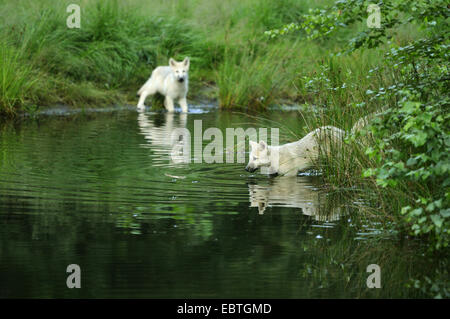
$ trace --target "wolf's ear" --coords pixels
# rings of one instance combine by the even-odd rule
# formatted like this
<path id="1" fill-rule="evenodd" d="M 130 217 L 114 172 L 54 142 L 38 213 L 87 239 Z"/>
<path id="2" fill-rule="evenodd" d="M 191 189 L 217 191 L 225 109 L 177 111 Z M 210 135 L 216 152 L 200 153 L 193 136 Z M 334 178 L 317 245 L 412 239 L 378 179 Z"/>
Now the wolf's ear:
<path id="1" fill-rule="evenodd" d="M 176 67 L 176 61 L 172 58 L 170 58 L 169 61 L 169 65 L 172 67 Z"/>
<path id="2" fill-rule="evenodd" d="M 267 147 L 267 145 L 265 141 L 261 140 L 259 143 L 259 149 L 261 150 L 265 150 Z"/>
<path id="3" fill-rule="evenodd" d="M 190 61 L 189 57 L 186 57 L 183 61 L 183 65 L 187 67 L 188 69 L 190 65 Z"/>

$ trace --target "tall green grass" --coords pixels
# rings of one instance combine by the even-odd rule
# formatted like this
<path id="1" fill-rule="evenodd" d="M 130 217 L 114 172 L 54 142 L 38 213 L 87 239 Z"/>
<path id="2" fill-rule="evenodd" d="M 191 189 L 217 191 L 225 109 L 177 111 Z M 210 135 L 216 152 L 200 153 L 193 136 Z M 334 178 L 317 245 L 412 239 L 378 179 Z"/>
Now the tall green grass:
<path id="1" fill-rule="evenodd" d="M 76 106 L 136 103 L 135 93 L 157 65 L 167 64 L 170 57 L 180 59 L 191 56 L 190 91 L 189 98 L 193 100 L 204 97 L 217 99 L 221 108 L 247 111 L 267 109 L 268 106 L 285 102 L 346 107 L 367 91 L 388 79 L 367 79 L 370 68 L 382 62 L 382 55 L 370 54 L 353 57 L 330 58 L 330 52 L 337 52 L 347 35 L 343 33 L 328 41 L 306 41 L 301 33 L 274 40 L 269 39 L 264 32 L 298 19 L 311 8 L 320 7 L 333 0 L 313 1 L 229 0 L 197 0 L 169 1 L 149 0 L 124 1 L 110 0 L 72 1 L 81 5 L 81 29 L 69 29 L 66 25 L 68 3 L 45 0 L 30 2 L 22 0 L 4 0 L 0 6 L 0 14 L 7 18 L 0 21 L 0 37 L 2 41 L 2 56 L 3 92 L 0 98 L 0 112 L 13 114 L 30 104 L 48 106 L 61 103 Z M 326 65 L 332 75 L 329 83 L 314 83 L 313 79 Z M 354 85 L 354 90 L 338 90 L 345 85 Z"/>
<path id="2" fill-rule="evenodd" d="M 32 72 L 32 66 L 22 63 L 21 51 L 17 50 L 3 42 L 0 45 L 0 109 L 9 116 L 15 113 L 16 108 L 20 107 L 25 102 L 25 97 L 29 94 L 36 79 Z"/>
<path id="3" fill-rule="evenodd" d="M 2 44 L 2 52 L 13 52 L 16 56 L 12 63 L 21 64 L 20 68 L 2 68 L 2 72 L 16 79 L 9 90 L 31 81 L 28 72 L 38 80 L 35 89 L 30 85 L 20 90 L 20 97 L 12 98 L 10 92 L 0 98 L 0 111 L 12 114 L 28 104 L 47 105 L 58 103 L 81 106 L 88 104 L 135 103 L 135 93 L 157 65 L 166 64 L 170 56 L 179 59 L 191 56 L 191 84 L 190 97 L 194 99 L 204 95 L 210 96 L 213 91 L 222 108 L 264 109 L 272 103 L 276 103 L 282 98 L 292 97 L 295 88 L 293 84 L 297 76 L 295 65 L 297 47 L 289 47 L 289 41 L 268 41 L 263 32 L 297 19 L 311 7 L 321 5 L 313 1 L 302 2 L 291 0 L 280 2 L 265 0 L 233 0 L 225 2 L 216 0 L 154 1 L 72 1 L 81 5 L 81 29 L 69 29 L 66 25 L 66 7 L 69 3 L 44 0 L 34 2 L 5 0 L 0 6 L 1 15 L 8 18 L 0 21 L 0 37 L 6 40 Z M 204 90 L 215 86 L 216 90 Z M 14 81 L 5 78 L 5 83 Z"/>
<path id="4" fill-rule="evenodd" d="M 299 72 L 296 56 L 296 50 L 300 49 L 297 43 L 287 45 L 287 43 L 282 43 L 275 46 L 266 46 L 256 49 L 250 46 L 241 51 L 235 51 L 227 50 L 225 54 L 224 61 L 219 67 L 215 73 L 215 77 L 219 90 L 219 96 L 220 106 L 224 108 L 237 108 L 245 110 L 262 110 L 289 94 L 289 92 L 294 90 L 292 84 Z"/>

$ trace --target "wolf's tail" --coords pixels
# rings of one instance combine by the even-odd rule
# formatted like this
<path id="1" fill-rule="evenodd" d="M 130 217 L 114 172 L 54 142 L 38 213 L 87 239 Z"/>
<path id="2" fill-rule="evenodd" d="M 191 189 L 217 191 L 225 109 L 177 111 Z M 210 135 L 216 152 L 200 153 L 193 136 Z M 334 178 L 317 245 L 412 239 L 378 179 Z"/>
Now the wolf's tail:
<path id="1" fill-rule="evenodd" d="M 364 128 L 376 117 L 382 116 L 382 115 L 381 111 L 376 112 L 372 113 L 360 118 L 353 126 L 351 130 L 351 134 L 355 134 L 360 131 Z"/>
<path id="2" fill-rule="evenodd" d="M 351 134 L 354 134 L 358 132 L 366 126 L 368 125 L 371 118 L 372 117 L 368 115 L 368 116 L 361 117 L 353 126 L 351 130 Z"/>

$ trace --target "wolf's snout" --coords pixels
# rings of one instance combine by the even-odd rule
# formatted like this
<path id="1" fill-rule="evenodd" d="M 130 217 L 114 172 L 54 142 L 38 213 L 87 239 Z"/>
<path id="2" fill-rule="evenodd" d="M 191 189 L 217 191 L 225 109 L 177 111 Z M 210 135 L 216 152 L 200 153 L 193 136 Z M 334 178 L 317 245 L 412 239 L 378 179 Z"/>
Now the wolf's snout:
<path id="1" fill-rule="evenodd" d="M 246 166 L 245 169 L 246 171 L 251 173 L 256 171 L 256 168 L 250 167 L 251 166 Z"/>
<path id="2" fill-rule="evenodd" d="M 184 78 L 180 78 L 177 80 L 181 83 L 184 82 Z"/>

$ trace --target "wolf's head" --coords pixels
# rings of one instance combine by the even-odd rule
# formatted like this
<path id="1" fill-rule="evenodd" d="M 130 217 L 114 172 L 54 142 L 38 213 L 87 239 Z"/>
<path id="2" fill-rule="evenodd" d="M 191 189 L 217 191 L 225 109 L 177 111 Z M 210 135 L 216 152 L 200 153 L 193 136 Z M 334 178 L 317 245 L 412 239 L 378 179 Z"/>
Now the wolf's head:
<path id="1" fill-rule="evenodd" d="M 178 62 L 176 61 L 172 58 L 170 58 L 169 62 L 169 66 L 171 67 L 173 71 L 177 81 L 181 83 L 185 81 L 187 78 L 190 64 L 190 60 L 187 56 L 182 62 Z"/>
<path id="2" fill-rule="evenodd" d="M 270 155 L 270 151 L 268 146 L 266 142 L 262 141 L 258 143 L 253 141 L 249 141 L 250 147 L 251 149 L 249 157 L 249 161 L 245 169 L 245 170 L 249 172 L 255 172 L 258 168 L 263 167 L 270 166 L 271 164 Z"/>

